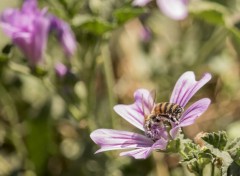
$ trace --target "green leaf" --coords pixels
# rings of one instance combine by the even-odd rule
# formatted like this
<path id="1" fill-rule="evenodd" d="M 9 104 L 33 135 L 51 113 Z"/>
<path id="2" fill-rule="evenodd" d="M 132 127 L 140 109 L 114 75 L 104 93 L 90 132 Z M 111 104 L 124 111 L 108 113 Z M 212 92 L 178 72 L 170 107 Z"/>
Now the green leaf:
<path id="1" fill-rule="evenodd" d="M 236 163 L 240 166 L 240 137 L 235 139 L 231 141 L 230 141 L 226 147 L 226 149 L 228 152 L 232 157 Z"/>
<path id="2" fill-rule="evenodd" d="M 214 157 L 210 152 L 209 150 L 204 150 L 206 151 L 199 151 L 195 153 L 191 153 L 193 154 L 188 156 L 191 156 L 187 159 L 189 160 L 185 159 L 184 161 L 186 162 L 187 161 L 187 166 L 190 172 L 197 174 L 199 174 L 203 172 L 203 170 L 207 164 L 211 163 Z M 190 157 L 191 157 L 193 158 L 190 159 Z"/>
<path id="3" fill-rule="evenodd" d="M 215 148 L 220 149 L 218 150 L 223 150 L 227 143 L 227 137 L 226 132 L 222 131 L 218 131 L 220 132 L 215 133 L 217 132 L 210 133 L 206 133 L 202 138 L 204 141 L 211 145 Z"/>
<path id="4" fill-rule="evenodd" d="M 169 141 L 167 147 L 166 151 L 169 152 L 177 153 L 179 151 L 180 145 L 180 139 L 175 139 L 177 140 L 173 140 Z"/>
<path id="5" fill-rule="evenodd" d="M 228 152 L 219 150 L 219 149 L 213 147 L 212 145 L 206 144 L 206 146 L 211 152 L 213 154 L 216 156 L 215 160 L 217 161 L 218 159 L 218 163 L 220 160 L 221 166 L 222 176 L 227 176 L 227 171 L 230 165 L 232 164 L 233 160 Z"/>
<path id="6" fill-rule="evenodd" d="M 76 15 L 73 20 L 73 26 L 80 28 L 78 27 L 80 27 L 83 31 L 95 34 L 97 35 L 101 35 L 105 33 L 114 29 L 115 27 L 115 25 L 110 23 L 109 22 L 102 19 L 90 16 L 85 15 Z"/>
<path id="7" fill-rule="evenodd" d="M 118 9 L 114 12 L 114 16 L 118 24 L 122 24 L 129 20 L 134 18 L 146 12 L 146 10 L 142 8 L 134 8 L 128 7 L 124 7 L 119 9 Z"/>
<path id="8" fill-rule="evenodd" d="M 192 2 L 189 7 L 190 13 L 199 18 L 200 18 L 209 23 L 217 25 L 224 25 L 225 27 L 226 21 L 225 23 L 225 18 L 228 14 L 228 12 L 226 8 L 218 3 L 206 1 L 195 1 L 197 2 Z"/>

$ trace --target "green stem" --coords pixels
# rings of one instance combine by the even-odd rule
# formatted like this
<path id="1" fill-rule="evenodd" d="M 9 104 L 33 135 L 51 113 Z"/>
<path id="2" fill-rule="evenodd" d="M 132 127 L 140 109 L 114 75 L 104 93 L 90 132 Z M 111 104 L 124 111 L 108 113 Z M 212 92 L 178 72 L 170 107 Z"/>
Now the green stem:
<path id="1" fill-rule="evenodd" d="M 229 32 L 225 29 L 227 28 L 219 28 L 217 29 L 216 29 L 210 39 L 204 43 L 204 44 L 200 49 L 199 55 L 197 60 L 196 64 L 202 63 L 211 53 L 215 49 L 224 43 L 223 41 L 224 41 L 228 33 Z"/>
<path id="2" fill-rule="evenodd" d="M 215 166 L 212 162 L 211 167 L 212 165 L 211 172 L 211 176 L 214 176 L 215 174 Z"/>
<path id="3" fill-rule="evenodd" d="M 21 158 L 23 158 L 27 155 L 27 151 L 24 143 L 22 139 L 21 133 L 18 130 L 17 132 L 18 116 L 17 110 L 11 96 L 9 94 L 2 84 L 1 82 L 0 84 L 0 94 L 1 100 L 0 100 L 6 112 L 7 117 L 12 130 L 11 129 L 10 136 L 10 137 L 13 143 L 14 144 L 18 154 Z"/>
<path id="4" fill-rule="evenodd" d="M 108 95 L 109 101 L 109 106 L 110 106 L 112 121 L 111 119 L 112 126 L 114 129 L 116 122 L 116 120 L 114 111 L 112 110 L 114 105 L 116 104 L 116 98 L 113 92 L 114 82 L 114 76 L 113 67 L 111 61 L 111 59 L 109 51 L 108 45 L 104 45 L 102 49 L 103 56 L 104 62 L 104 71 L 106 79 Z"/>

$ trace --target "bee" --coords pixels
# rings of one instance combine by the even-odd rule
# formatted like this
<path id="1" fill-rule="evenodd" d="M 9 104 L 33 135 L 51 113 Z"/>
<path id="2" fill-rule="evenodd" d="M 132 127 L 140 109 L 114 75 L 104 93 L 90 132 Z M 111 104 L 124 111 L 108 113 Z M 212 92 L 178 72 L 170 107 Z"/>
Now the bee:
<path id="1" fill-rule="evenodd" d="M 151 114 L 145 115 L 144 125 L 145 131 L 147 136 L 152 137 L 152 130 L 156 128 L 157 127 L 164 125 L 168 125 L 172 123 L 178 123 L 180 117 L 184 110 L 181 106 L 175 103 L 164 102 L 158 103 L 154 103 L 155 101 L 155 97 L 153 97 L 153 107 L 150 113 Z"/>
<path id="2" fill-rule="evenodd" d="M 161 103 L 157 103 L 153 108 L 150 115 L 147 116 L 145 120 L 149 120 L 151 119 L 156 121 L 157 122 L 162 120 L 165 121 L 174 122 L 178 122 L 178 120 L 184 110 L 182 107 L 177 104 L 173 103 L 163 102 Z"/>

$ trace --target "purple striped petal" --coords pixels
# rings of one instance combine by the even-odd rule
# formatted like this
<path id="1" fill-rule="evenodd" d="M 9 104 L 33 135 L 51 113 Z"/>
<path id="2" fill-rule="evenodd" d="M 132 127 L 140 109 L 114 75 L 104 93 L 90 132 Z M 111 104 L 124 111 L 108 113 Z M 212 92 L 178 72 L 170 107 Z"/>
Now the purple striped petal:
<path id="1" fill-rule="evenodd" d="M 210 99 L 206 98 L 204 98 L 199 100 L 193 104 L 185 111 L 180 120 L 179 126 L 182 127 L 190 125 L 194 123 L 196 119 L 204 113 L 207 109 L 211 102 Z"/>
<path id="2" fill-rule="evenodd" d="M 150 91 L 146 89 L 137 89 L 134 93 L 135 104 L 137 105 L 139 112 L 143 114 L 143 115 L 147 114 L 151 114 L 150 113 L 154 105 L 154 98 L 156 97 L 153 97 L 155 93 L 155 91 Z"/>
<path id="3" fill-rule="evenodd" d="M 115 130 L 107 129 L 98 129 L 91 133 L 90 136 L 93 141 L 101 147 L 102 148 L 95 152 L 97 153 L 111 150 L 123 149 L 142 148 L 151 147 L 153 143 L 153 141 L 143 135 L 142 135 L 135 133 L 124 131 Z"/>
<path id="4" fill-rule="evenodd" d="M 144 116 L 145 114 L 149 114 L 154 104 L 154 101 L 151 95 L 151 94 L 152 93 L 145 89 L 139 89 L 134 92 L 135 103 L 130 105 L 118 105 L 114 106 L 114 109 L 116 112 L 118 114 L 130 123 L 141 130 L 144 131 L 143 125 L 144 123 Z"/>
<path id="5" fill-rule="evenodd" d="M 168 141 L 162 138 L 163 139 L 160 139 L 154 143 L 151 147 L 142 148 L 129 151 L 125 152 L 121 152 L 120 155 L 121 156 L 131 156 L 135 158 L 136 159 L 146 159 L 150 154 L 153 150 L 165 150 L 167 145 Z"/>
<path id="6" fill-rule="evenodd" d="M 121 156 L 131 156 L 135 158 L 136 159 L 146 159 L 150 154 L 153 149 L 150 147 L 146 147 L 148 148 L 142 148 L 129 151 L 125 152 L 121 152 L 120 155 Z"/>
<path id="7" fill-rule="evenodd" d="M 178 126 L 172 126 L 174 127 L 170 130 L 170 134 L 173 139 L 175 139 L 177 136 L 180 129 L 180 127 Z"/>
<path id="8" fill-rule="evenodd" d="M 163 13 L 167 16 L 175 20 L 181 20 L 187 17 L 188 13 L 187 4 L 186 0 L 157 0 L 157 4 Z"/>
<path id="9" fill-rule="evenodd" d="M 175 86 L 171 96 L 170 101 L 171 103 L 175 103 L 183 107 L 184 107 L 195 93 L 211 79 L 211 74 L 207 73 L 204 74 L 202 78 L 198 81 L 195 80 L 195 76 L 193 72 L 189 71 L 187 72 L 185 72 L 178 80 Z"/>
<path id="10" fill-rule="evenodd" d="M 167 140 L 163 138 L 162 138 L 158 140 L 153 144 L 152 149 L 157 150 L 157 149 L 164 150 L 165 150 L 168 143 L 168 140 Z"/>
<path id="11" fill-rule="evenodd" d="M 130 105 L 118 105 L 114 106 L 114 109 L 117 114 L 118 114 L 127 121 L 139 129 L 143 131 L 144 131 L 143 125 L 144 123 L 144 116 L 143 114 L 139 112 L 138 107 L 134 104 Z"/>

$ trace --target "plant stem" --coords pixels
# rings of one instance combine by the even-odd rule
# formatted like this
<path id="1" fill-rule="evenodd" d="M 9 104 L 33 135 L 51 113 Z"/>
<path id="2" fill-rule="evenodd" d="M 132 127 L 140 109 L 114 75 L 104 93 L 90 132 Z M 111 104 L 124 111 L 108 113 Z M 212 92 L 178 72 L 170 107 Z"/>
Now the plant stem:
<path id="1" fill-rule="evenodd" d="M 214 176 L 215 174 L 215 166 L 212 162 L 211 167 L 212 165 L 211 172 L 211 176 Z"/>
<path id="2" fill-rule="evenodd" d="M 112 121 L 111 119 L 112 127 L 114 128 L 116 123 L 114 122 L 116 121 L 114 117 L 115 115 L 112 109 L 113 107 L 116 103 L 116 99 L 114 93 L 113 95 L 114 79 L 114 74 L 112 65 L 109 50 L 108 45 L 104 45 L 102 49 L 103 56 L 104 62 L 104 69 L 106 80 L 108 93 L 109 101 L 109 106 L 110 106 Z"/>

